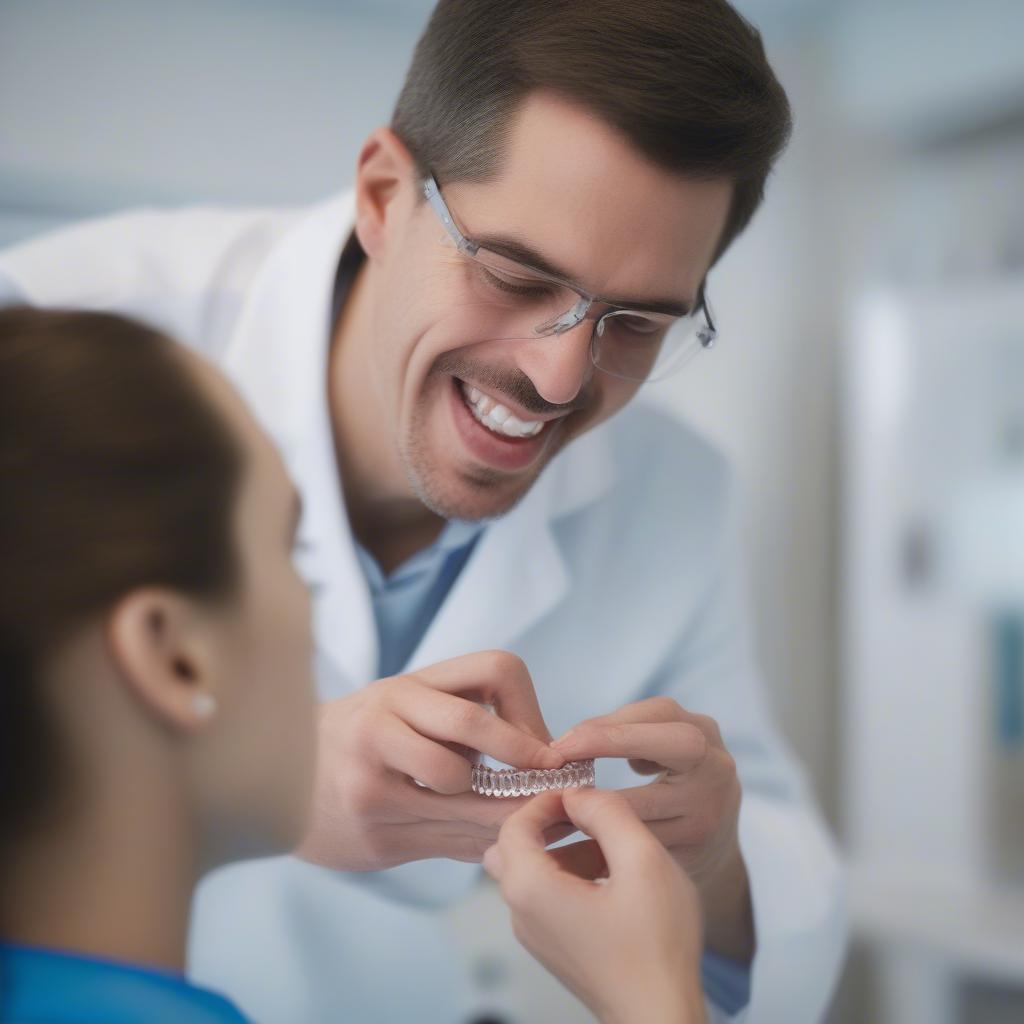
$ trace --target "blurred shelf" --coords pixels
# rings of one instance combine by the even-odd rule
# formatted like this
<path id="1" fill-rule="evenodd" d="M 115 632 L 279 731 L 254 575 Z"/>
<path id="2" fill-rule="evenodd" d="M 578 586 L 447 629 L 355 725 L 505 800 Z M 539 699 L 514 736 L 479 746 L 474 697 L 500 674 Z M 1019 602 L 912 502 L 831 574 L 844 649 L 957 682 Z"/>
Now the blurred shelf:
<path id="1" fill-rule="evenodd" d="M 974 884 L 941 882 L 914 871 L 890 872 L 860 865 L 850 870 L 851 917 L 856 934 L 869 942 L 914 947 L 946 963 L 952 969 L 981 979 L 1024 987 L 1024 886 L 982 886 Z"/>

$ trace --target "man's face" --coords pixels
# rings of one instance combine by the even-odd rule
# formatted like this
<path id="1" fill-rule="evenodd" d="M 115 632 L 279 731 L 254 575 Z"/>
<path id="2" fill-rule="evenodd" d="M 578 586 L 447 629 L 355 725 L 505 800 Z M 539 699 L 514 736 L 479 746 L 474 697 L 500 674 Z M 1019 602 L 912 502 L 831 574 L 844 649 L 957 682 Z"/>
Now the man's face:
<path id="1" fill-rule="evenodd" d="M 427 203 L 409 204 L 407 217 L 395 227 L 382 269 L 371 370 L 384 403 L 385 418 L 412 489 L 431 510 L 446 518 L 481 519 L 507 512 L 525 493 L 558 450 L 623 407 L 641 385 L 598 371 L 589 356 L 594 323 L 590 319 L 559 335 L 507 340 L 508 332 L 494 329 L 494 307 L 507 308 L 510 296 L 495 292 L 491 299 L 476 267 L 452 245 L 442 244 L 444 229 Z M 463 233 L 473 240 L 499 239 L 535 256 L 530 262 L 556 268 L 591 293 L 642 306 L 645 299 L 693 305 L 726 218 L 732 191 L 728 181 L 690 181 L 656 167 L 635 152 L 628 140 L 580 108 L 548 96 L 535 95 L 525 102 L 513 126 L 499 175 L 486 183 L 440 182 L 445 199 Z M 499 426 L 505 412 L 516 419 Z"/>

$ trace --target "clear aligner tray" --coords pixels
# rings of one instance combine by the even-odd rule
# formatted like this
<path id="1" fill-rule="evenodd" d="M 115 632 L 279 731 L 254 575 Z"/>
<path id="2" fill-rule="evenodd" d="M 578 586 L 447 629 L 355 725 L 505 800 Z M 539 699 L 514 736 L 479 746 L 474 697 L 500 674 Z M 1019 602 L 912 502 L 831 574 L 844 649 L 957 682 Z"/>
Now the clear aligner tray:
<path id="1" fill-rule="evenodd" d="M 547 790 L 595 786 L 594 759 L 567 762 L 561 769 L 541 770 L 530 770 L 510 768 L 496 769 L 480 764 L 473 765 L 471 777 L 471 788 L 474 793 L 490 797 L 515 797 L 536 794 Z"/>

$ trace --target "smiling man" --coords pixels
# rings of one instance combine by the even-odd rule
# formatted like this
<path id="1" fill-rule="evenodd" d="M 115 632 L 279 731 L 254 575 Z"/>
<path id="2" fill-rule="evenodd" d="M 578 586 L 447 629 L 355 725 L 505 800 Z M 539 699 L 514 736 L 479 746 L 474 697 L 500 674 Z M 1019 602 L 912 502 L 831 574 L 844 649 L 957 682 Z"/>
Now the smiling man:
<path id="1" fill-rule="evenodd" d="M 425 155 L 416 157 L 393 128 L 376 131 L 361 152 L 356 190 L 358 251 L 369 255 L 355 275 L 348 306 L 335 331 L 329 386 L 349 517 L 386 568 L 451 519 L 478 520 L 509 512 L 559 450 L 624 407 L 647 378 L 662 375 L 713 338 L 702 286 L 728 218 L 733 187 L 724 173 L 705 181 L 665 171 L 600 116 L 552 88 L 531 90 L 502 124 L 506 149 L 475 170 L 476 182 L 432 141 Z"/>
<path id="2" fill-rule="evenodd" d="M 722 0 L 441 0 L 418 46 L 392 121 L 362 145 L 353 191 L 304 211 L 195 210 L 133 213 L 73 228 L 0 254 L 0 301 L 113 308 L 149 319 L 225 366 L 281 449 L 305 501 L 298 563 L 315 590 L 320 739 L 316 822 L 298 857 L 234 867 L 209 880 L 196 903 L 191 968 L 261 1021 L 458 1021 L 473 1001 L 470 968 L 434 908 L 456 899 L 481 877 L 477 862 L 521 799 L 489 800 L 470 791 L 470 751 L 528 768 L 599 756 L 599 783 L 619 788 L 698 885 L 705 917 L 704 983 L 714 1015 L 789 1024 L 821 1017 L 843 950 L 841 885 L 833 849 L 800 772 L 772 726 L 745 633 L 723 461 L 687 428 L 643 406 L 644 383 L 678 370 L 715 343 L 708 271 L 751 219 L 789 130 L 789 108 L 755 31 Z"/>

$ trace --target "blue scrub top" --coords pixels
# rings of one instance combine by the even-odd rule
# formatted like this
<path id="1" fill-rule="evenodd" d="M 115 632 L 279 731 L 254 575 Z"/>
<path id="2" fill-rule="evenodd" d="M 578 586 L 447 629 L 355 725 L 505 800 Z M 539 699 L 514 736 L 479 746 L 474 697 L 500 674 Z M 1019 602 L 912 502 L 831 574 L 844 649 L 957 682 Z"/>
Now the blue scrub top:
<path id="1" fill-rule="evenodd" d="M 0 1023 L 5 1024 L 251 1024 L 229 1000 L 210 990 L 191 985 L 181 973 L 47 949 L 0 943 Z"/>

